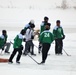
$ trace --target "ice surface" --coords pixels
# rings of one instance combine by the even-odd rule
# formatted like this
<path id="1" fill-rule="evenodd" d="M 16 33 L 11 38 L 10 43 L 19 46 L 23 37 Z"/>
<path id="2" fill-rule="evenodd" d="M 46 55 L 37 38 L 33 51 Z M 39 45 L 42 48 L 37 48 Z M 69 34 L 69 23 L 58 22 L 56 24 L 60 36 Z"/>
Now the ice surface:
<path id="1" fill-rule="evenodd" d="M 76 55 L 76 49 L 75 51 L 76 47 L 76 33 L 70 33 L 66 34 L 66 39 L 64 41 L 64 48 L 68 54 L 72 55 L 71 56 L 67 56 L 64 52 L 63 50 L 63 54 L 62 56 L 58 56 L 54 55 L 54 42 L 52 45 L 49 52 L 51 55 L 49 56 L 48 57 L 45 65 L 37 65 L 30 57 L 26 56 L 22 56 L 21 61 L 20 59 L 21 63 L 20 65 L 17 65 L 15 61 L 16 57 L 15 55 L 15 57 L 13 61 L 14 61 L 14 64 L 2 63 L 0 63 L 0 74 L 2 75 L 6 75 L 4 74 L 8 75 L 12 74 L 11 75 L 15 74 L 22 75 L 32 75 L 30 74 L 35 75 L 43 75 L 41 74 L 46 75 L 50 75 L 48 74 L 55 75 L 76 75 L 76 57 L 75 59 Z M 34 49 L 36 54 L 37 54 L 36 58 L 34 55 L 33 58 L 39 62 L 41 62 L 41 54 L 38 54 L 38 49 L 35 47 Z M 11 39 L 12 38 L 19 32 L 16 31 L 12 32 L 14 31 L 11 31 L 8 33 Z M 10 55 L 5 54 L 1 54 L 3 55 L 0 55 L 0 58 L 9 58 Z M 34 43 L 37 47 L 38 45 L 38 41 L 34 41 Z M 12 46 L 12 44 L 10 49 L 11 53 L 13 49 Z M 7 40 L 9 41 L 12 39 Z M 13 36 L 10 35 L 12 34 Z M 23 44 L 24 46 L 24 43 Z"/>
<path id="2" fill-rule="evenodd" d="M 33 10 L 25 9 L 21 9 L 15 8 L 17 9 L 14 8 L 10 9 L 12 8 L 7 9 L 9 8 L 3 8 L 5 9 L 0 8 L 0 31 L 6 27 L 6 30 L 13 31 L 14 30 L 15 31 L 19 31 L 23 28 L 24 28 L 25 25 L 32 19 L 34 19 L 35 20 L 36 28 L 37 29 L 41 28 L 40 27 L 41 21 L 43 21 L 44 16 L 48 16 L 49 18 L 49 22 L 51 22 L 52 27 L 51 25 L 52 30 L 55 25 L 56 20 L 59 20 L 57 19 L 61 20 L 61 24 L 65 29 L 66 33 L 67 32 L 75 32 L 76 28 L 76 10 L 72 9 L 62 10 L 58 9 L 44 10 Z M 72 28 L 72 31 L 71 30 Z"/>
<path id="3" fill-rule="evenodd" d="M 26 24 L 32 19 L 36 20 L 35 21 L 36 27 L 36 29 L 39 29 L 41 22 L 42 21 L 44 16 L 48 16 L 50 18 L 49 23 L 50 21 L 52 25 L 51 28 L 51 32 L 52 30 L 55 25 L 55 21 L 58 19 L 60 19 L 65 32 L 66 38 L 64 41 L 64 49 L 67 53 L 71 55 L 72 56 L 67 56 L 64 52 L 63 50 L 63 55 L 61 56 L 56 56 L 54 53 L 54 48 L 55 44 L 53 43 L 51 47 L 49 53 L 52 55 L 48 56 L 48 57 L 45 65 L 37 65 L 30 57 L 26 56 L 22 56 L 21 60 L 21 64 L 19 65 L 18 66 L 15 62 L 16 56 L 13 61 L 14 61 L 14 64 L 2 63 L 0 63 L 0 75 L 76 75 L 76 57 L 75 59 L 76 55 L 76 10 L 72 9 L 68 9 L 64 10 L 57 9 L 43 10 L 39 9 L 35 10 L 31 9 L 31 10 L 23 8 L 22 9 L 20 8 L 0 8 L 0 34 L 1 36 L 1 31 L 2 29 L 6 29 L 8 32 L 8 41 L 13 41 L 14 37 L 19 33 L 22 28 L 24 28 L 25 24 Z M 35 53 L 38 55 L 35 57 L 33 56 L 34 60 L 35 59 L 39 62 L 41 62 L 41 53 L 39 56 L 38 51 L 38 50 L 35 46 Z M 1 56 L 0 54 L 0 58 L 9 58 L 10 56 L 11 55 L 3 54 Z M 38 40 L 34 41 L 34 43 L 37 47 L 38 45 L 38 41 L 36 41 Z M 10 52 L 12 52 L 13 48 L 11 44 Z M 3 1 L 5 0 L 0 0 L 1 1 L 4 3 L 4 2 Z M 9 3 L 5 3 L 6 4 L 5 6 Z M 16 0 L 12 0 L 14 1 Z M 23 5 L 24 7 L 24 4 Z M 24 46 L 24 43 L 23 44 Z"/>

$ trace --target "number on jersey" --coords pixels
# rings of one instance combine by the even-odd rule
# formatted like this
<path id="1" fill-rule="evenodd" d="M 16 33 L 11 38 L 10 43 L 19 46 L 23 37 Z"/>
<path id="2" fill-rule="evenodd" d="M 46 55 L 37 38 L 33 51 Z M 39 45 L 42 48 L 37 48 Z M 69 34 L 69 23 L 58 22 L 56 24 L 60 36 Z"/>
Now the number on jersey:
<path id="1" fill-rule="evenodd" d="M 50 37 L 50 34 L 48 33 L 44 33 L 44 37 Z"/>

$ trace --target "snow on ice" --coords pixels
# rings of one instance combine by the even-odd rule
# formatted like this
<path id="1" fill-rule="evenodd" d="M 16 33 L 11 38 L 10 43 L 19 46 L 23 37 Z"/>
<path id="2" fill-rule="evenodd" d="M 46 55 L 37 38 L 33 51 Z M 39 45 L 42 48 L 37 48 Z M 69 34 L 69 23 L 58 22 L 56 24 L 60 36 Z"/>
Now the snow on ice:
<path id="1" fill-rule="evenodd" d="M 50 53 L 50 57 L 49 55 L 48 58 L 45 64 L 46 65 L 37 65 L 30 57 L 26 56 L 21 55 L 23 56 L 22 57 L 20 61 L 21 61 L 21 64 L 19 65 L 16 64 L 15 60 L 16 56 L 13 61 L 14 61 L 14 64 L 2 63 L 0 63 L 0 75 L 76 75 L 76 57 L 75 59 L 76 55 L 76 10 L 72 9 L 68 9 L 64 10 L 60 9 L 54 9 L 56 8 L 52 9 L 46 10 L 37 9 L 39 10 L 34 9 L 36 10 L 31 9 L 31 10 L 23 8 L 22 9 L 20 8 L 0 8 L 0 36 L 1 34 L 2 29 L 6 29 L 8 32 L 8 41 L 13 41 L 14 38 L 25 25 L 26 24 L 32 19 L 36 20 L 35 21 L 36 27 L 36 29 L 39 29 L 40 27 L 41 21 L 42 21 L 44 16 L 48 16 L 50 18 L 49 22 L 51 22 L 51 32 L 52 30 L 55 25 L 55 21 L 58 19 L 62 20 L 61 21 L 61 25 L 63 26 L 65 32 L 66 38 L 64 41 L 64 49 L 67 53 L 71 55 L 72 56 L 67 56 L 63 50 L 63 55 L 61 56 L 56 56 L 54 53 L 54 48 L 55 44 L 53 43 L 51 47 L 49 53 Z M 36 55 L 37 53 L 37 57 L 33 56 L 33 58 L 39 62 L 41 62 L 41 54 L 38 54 L 38 49 L 36 47 L 34 48 Z M 3 54 L 1 56 L 0 54 L 0 58 L 9 58 L 10 56 L 11 55 Z M 38 41 L 36 40 L 34 40 L 34 43 L 37 47 L 38 45 Z M 12 52 L 13 48 L 11 44 L 10 52 Z M 24 46 L 24 43 L 23 44 Z"/>

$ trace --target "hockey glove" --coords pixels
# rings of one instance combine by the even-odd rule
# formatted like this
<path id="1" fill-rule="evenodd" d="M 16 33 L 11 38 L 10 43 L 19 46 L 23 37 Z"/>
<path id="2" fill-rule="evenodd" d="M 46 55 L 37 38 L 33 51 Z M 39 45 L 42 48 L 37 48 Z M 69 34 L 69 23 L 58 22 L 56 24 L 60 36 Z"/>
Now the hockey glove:
<path id="1" fill-rule="evenodd" d="M 2 52 L 4 49 L 4 47 L 2 47 Z"/>
<path id="2" fill-rule="evenodd" d="M 65 35 L 64 34 L 62 40 L 65 39 Z"/>
<path id="3" fill-rule="evenodd" d="M 34 36 L 32 34 L 31 39 L 34 39 Z"/>
<path id="4" fill-rule="evenodd" d="M 23 42 L 26 42 L 26 38 L 25 39 L 24 37 Z"/>
<path id="5" fill-rule="evenodd" d="M 20 50 L 23 50 L 23 45 L 21 45 L 20 48 Z"/>

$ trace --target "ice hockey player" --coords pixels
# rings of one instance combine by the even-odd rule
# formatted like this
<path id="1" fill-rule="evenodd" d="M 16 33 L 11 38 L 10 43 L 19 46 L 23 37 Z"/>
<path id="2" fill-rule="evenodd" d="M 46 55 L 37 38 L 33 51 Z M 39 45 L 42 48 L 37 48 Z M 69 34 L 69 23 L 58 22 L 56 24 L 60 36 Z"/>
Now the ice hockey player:
<path id="1" fill-rule="evenodd" d="M 32 20 L 27 24 L 26 24 L 24 28 L 25 32 L 31 25 L 34 25 L 34 20 Z"/>
<path id="2" fill-rule="evenodd" d="M 25 39 L 26 39 L 25 49 L 23 54 L 26 55 L 28 54 L 26 53 L 32 53 L 30 54 L 36 56 L 36 54 L 34 54 L 34 46 L 33 42 L 34 36 L 34 29 L 35 25 L 33 24 L 31 25 L 30 26 L 26 31 Z M 28 49 L 31 48 L 31 51 Z"/>
<path id="3" fill-rule="evenodd" d="M 45 25 L 48 23 L 49 19 L 46 15 L 44 18 L 44 22 L 43 20 L 40 27 L 40 35 L 45 29 Z M 39 46 L 38 50 L 39 48 L 38 52 L 39 54 L 42 48 L 42 46 L 39 42 Z"/>
<path id="4" fill-rule="evenodd" d="M 9 63 L 13 63 L 13 61 L 12 61 L 17 52 L 18 52 L 17 58 L 16 59 L 16 63 L 20 64 L 20 60 L 22 53 L 23 47 L 22 43 L 23 39 L 23 35 L 25 35 L 25 30 L 23 30 L 25 29 L 21 30 L 20 34 L 19 34 L 15 37 L 13 47 L 14 49 L 9 59 Z"/>
<path id="5" fill-rule="evenodd" d="M 5 53 L 10 53 L 9 50 L 11 44 L 8 42 L 7 41 L 8 36 L 7 35 L 7 31 L 6 30 L 2 30 L 2 35 L 0 37 L 0 50 L 1 48 L 3 52 L 4 49 L 6 45 Z"/>
<path id="6" fill-rule="evenodd" d="M 47 58 L 48 52 L 50 48 L 52 41 L 53 43 L 54 38 L 53 34 L 49 31 L 50 29 L 50 23 L 47 23 L 45 26 L 45 30 L 41 33 L 39 39 L 40 43 L 42 43 L 42 62 L 39 64 L 44 64 Z"/>
<path id="7" fill-rule="evenodd" d="M 49 19 L 46 15 L 44 18 L 44 22 L 43 20 L 40 27 L 40 33 L 42 33 L 45 29 L 45 25 L 48 23 Z"/>
<path id="8" fill-rule="evenodd" d="M 35 20 L 30 20 L 30 22 L 29 23 L 25 25 L 24 29 L 25 31 L 29 28 L 31 27 L 29 26 L 35 26 L 34 21 Z M 26 44 L 26 40 L 24 39 L 25 44 Z M 28 51 L 30 52 L 30 46 Z M 24 54 L 24 53 L 23 52 L 23 54 Z"/>
<path id="9" fill-rule="evenodd" d="M 62 26 L 60 24 L 60 20 L 57 20 L 56 22 L 56 26 L 54 27 L 53 32 L 55 40 L 55 54 L 57 55 L 61 54 L 59 55 L 62 55 L 63 44 L 63 40 L 65 37 Z"/>

